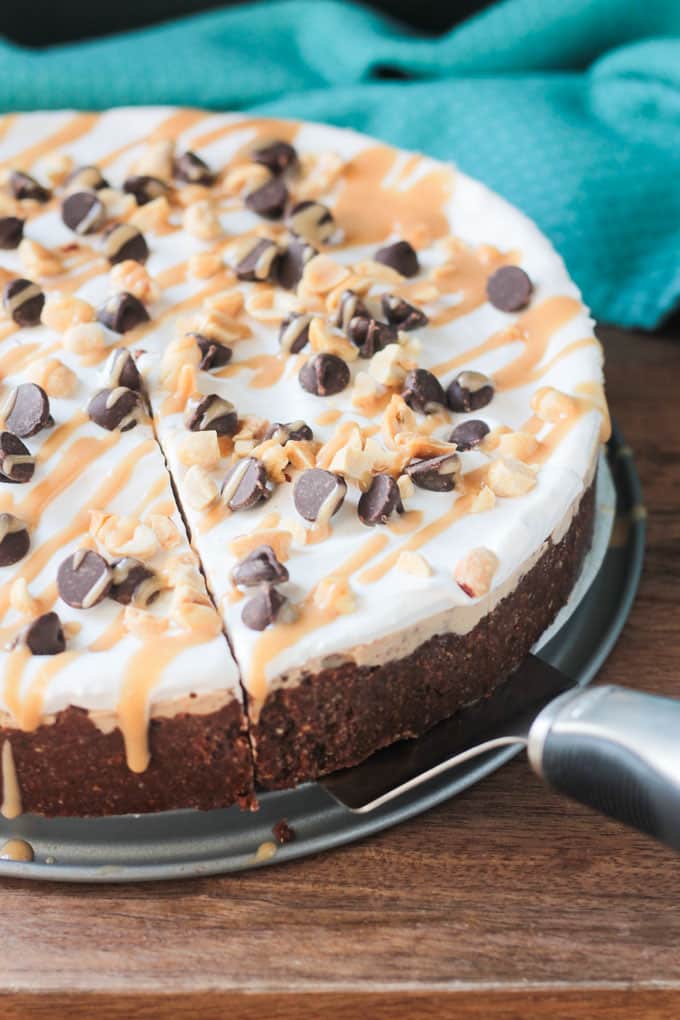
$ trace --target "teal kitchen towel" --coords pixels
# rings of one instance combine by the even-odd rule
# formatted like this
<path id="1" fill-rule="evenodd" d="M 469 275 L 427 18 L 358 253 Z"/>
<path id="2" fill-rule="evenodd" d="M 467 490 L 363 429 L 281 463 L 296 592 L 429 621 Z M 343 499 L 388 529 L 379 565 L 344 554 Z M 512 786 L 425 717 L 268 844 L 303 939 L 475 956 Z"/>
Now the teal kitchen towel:
<path id="1" fill-rule="evenodd" d="M 414 148 L 457 163 L 526 210 L 553 240 L 598 318 L 628 326 L 654 327 L 680 302 L 680 0 L 503 0 L 439 38 L 418 37 L 384 16 L 339 0 L 279 0 L 205 14 L 124 35 L 33 51 L 0 41 L 0 109 L 5 111 L 63 107 L 98 108 L 126 104 L 185 104 L 321 120 L 365 131 L 401 146 Z"/>

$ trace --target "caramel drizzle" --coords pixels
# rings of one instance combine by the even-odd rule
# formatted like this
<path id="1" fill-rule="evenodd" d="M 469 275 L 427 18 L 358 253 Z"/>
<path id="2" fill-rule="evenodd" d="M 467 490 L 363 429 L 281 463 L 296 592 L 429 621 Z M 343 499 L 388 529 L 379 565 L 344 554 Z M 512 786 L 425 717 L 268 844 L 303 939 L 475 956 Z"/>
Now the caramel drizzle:
<path id="1" fill-rule="evenodd" d="M 263 633 L 256 643 L 253 652 L 248 687 L 248 691 L 253 701 L 255 714 L 264 700 L 267 688 L 266 668 L 282 652 L 304 638 L 309 633 L 332 622 L 341 613 L 333 606 L 319 607 L 315 600 L 316 587 L 309 594 L 299 607 L 299 616 L 295 621 L 288 623 L 278 623 Z M 341 565 L 332 572 L 331 578 L 346 580 L 384 549 L 389 539 L 383 534 L 375 534 L 368 539 Z"/>
<path id="2" fill-rule="evenodd" d="M 0 812 L 4 818 L 11 820 L 17 818 L 23 811 L 21 794 L 11 743 L 6 738 L 3 743 L 1 756 L 3 783 L 3 797 Z"/>
<path id="3" fill-rule="evenodd" d="M 487 302 L 486 289 L 488 277 L 497 269 L 504 265 L 518 264 L 520 254 L 514 250 L 504 254 L 492 247 L 483 247 L 477 250 L 467 248 L 461 245 L 448 266 L 440 268 L 437 272 L 437 286 L 440 293 L 461 294 L 460 299 L 457 303 L 440 309 L 430 320 L 431 327 L 443 326 L 475 310 Z"/>
<path id="4" fill-rule="evenodd" d="M 181 652 L 202 642 L 202 636 L 164 636 L 147 642 L 132 657 L 127 667 L 118 705 L 118 722 L 124 741 L 127 766 L 132 772 L 141 773 L 148 767 L 150 759 L 148 728 L 150 709 L 150 696 L 157 685 L 164 669 Z"/>
<path id="5" fill-rule="evenodd" d="M 522 353 L 494 374 L 494 383 L 497 389 L 510 389 L 526 384 L 526 374 L 540 362 L 554 333 L 583 310 L 580 302 L 570 297 L 558 296 L 549 298 L 525 312 L 509 330 L 505 329 L 493 334 L 479 345 L 434 366 L 430 369 L 436 376 L 443 376 L 456 368 L 476 362 L 484 354 L 501 348 L 514 341 L 523 343 Z"/>
<path id="6" fill-rule="evenodd" d="M 225 378 L 234 376 L 245 370 L 249 370 L 253 373 L 248 382 L 249 387 L 257 389 L 269 387 L 279 382 L 287 367 L 287 359 L 280 355 L 261 354 L 230 363 L 214 373 L 218 377 Z"/>

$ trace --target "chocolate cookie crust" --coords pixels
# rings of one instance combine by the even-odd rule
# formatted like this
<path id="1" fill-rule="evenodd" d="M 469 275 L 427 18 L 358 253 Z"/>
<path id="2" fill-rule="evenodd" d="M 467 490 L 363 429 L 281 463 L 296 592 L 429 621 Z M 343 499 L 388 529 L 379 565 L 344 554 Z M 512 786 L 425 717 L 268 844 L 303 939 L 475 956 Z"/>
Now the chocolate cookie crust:
<path id="1" fill-rule="evenodd" d="M 267 789 L 286 788 L 362 761 L 379 748 L 406 737 L 416 737 L 471 702 L 488 696 L 521 662 L 567 600 L 593 538 L 595 481 L 583 496 L 568 531 L 559 543 L 551 544 L 511 593 L 466 635 L 447 634 L 435 635 L 406 657 L 377 666 L 357 667 L 353 662 L 303 677 L 296 687 L 275 689 L 269 696 L 251 733 L 255 751 L 257 784 Z"/>

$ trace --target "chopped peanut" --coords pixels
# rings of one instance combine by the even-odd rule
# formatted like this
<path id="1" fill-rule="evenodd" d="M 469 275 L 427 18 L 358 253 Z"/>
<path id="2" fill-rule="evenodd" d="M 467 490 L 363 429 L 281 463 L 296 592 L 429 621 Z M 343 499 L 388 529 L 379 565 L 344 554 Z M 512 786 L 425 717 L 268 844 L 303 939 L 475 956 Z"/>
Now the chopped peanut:
<path id="1" fill-rule="evenodd" d="M 513 498 L 526 494 L 536 486 L 536 477 L 534 471 L 522 462 L 509 457 L 503 457 L 491 462 L 488 473 L 488 484 L 496 496 Z"/>
<path id="2" fill-rule="evenodd" d="M 190 467 L 195 465 L 205 469 L 216 468 L 220 460 L 220 451 L 217 433 L 211 430 L 205 431 L 189 432 L 181 438 L 178 444 L 178 457 L 183 464 Z"/>
<path id="3" fill-rule="evenodd" d="M 31 380 L 41 386 L 49 396 L 58 397 L 68 397 L 74 393 L 78 385 L 78 379 L 73 371 L 56 358 L 48 358 L 33 362 L 30 367 L 28 373 Z"/>
<path id="4" fill-rule="evenodd" d="M 25 238 L 18 245 L 18 254 L 23 267 L 31 278 L 59 275 L 63 270 L 63 263 L 60 255 L 35 241 Z"/>
<path id="5" fill-rule="evenodd" d="M 198 464 L 191 464 L 185 476 L 185 499 L 194 509 L 203 510 L 213 504 L 218 497 L 219 491 L 217 484 L 204 468 Z"/>
<path id="6" fill-rule="evenodd" d="M 158 299 L 161 291 L 144 266 L 133 260 L 124 260 L 116 265 L 111 269 L 110 276 L 111 283 L 116 291 L 126 291 L 132 294 L 144 303 L 149 304 Z"/>
<path id="7" fill-rule="evenodd" d="M 217 238 L 222 232 L 222 227 L 213 203 L 208 199 L 195 202 L 187 207 L 184 213 L 183 220 L 184 229 L 193 236 L 203 240 L 209 240 Z"/>
<path id="8" fill-rule="evenodd" d="M 41 314 L 42 323 L 58 332 L 63 333 L 72 327 L 83 323 L 94 322 L 96 314 L 93 306 L 86 301 L 70 294 L 63 294 L 55 292 L 47 298 Z"/>
<path id="9" fill-rule="evenodd" d="M 474 549 L 457 563 L 454 572 L 454 577 L 459 586 L 471 599 L 487 594 L 490 589 L 493 577 L 498 567 L 499 561 L 495 553 L 484 547 Z"/>

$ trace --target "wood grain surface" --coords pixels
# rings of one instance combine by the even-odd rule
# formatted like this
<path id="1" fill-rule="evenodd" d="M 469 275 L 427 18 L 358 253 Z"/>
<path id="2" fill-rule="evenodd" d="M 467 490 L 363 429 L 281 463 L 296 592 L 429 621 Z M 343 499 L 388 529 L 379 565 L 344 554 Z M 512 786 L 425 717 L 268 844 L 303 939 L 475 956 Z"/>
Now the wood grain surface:
<path id="1" fill-rule="evenodd" d="M 419 1017 L 547 1020 L 680 1017 L 680 859 L 670 851 L 546 791 L 519 758 L 472 790 L 419 818 L 360 844 L 298 862 L 232 877 L 121 887 L 73 887 L 5 881 L 0 884 L 3 931 L 0 965 L 1 1018 L 38 1020 L 172 1017 L 289 1020 L 326 1017 L 413 1020 Z M 608 392 L 612 409 L 636 455 L 649 515 L 649 546 L 641 589 L 628 625 L 600 678 L 680 697 L 680 337 L 636 336 L 606 329 Z"/>

